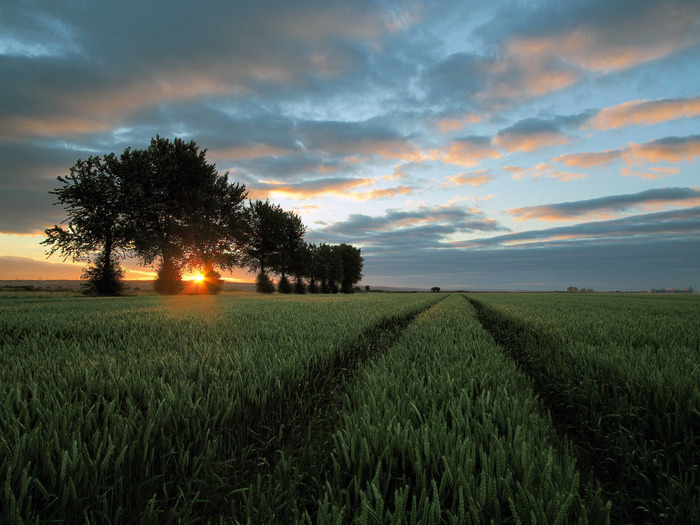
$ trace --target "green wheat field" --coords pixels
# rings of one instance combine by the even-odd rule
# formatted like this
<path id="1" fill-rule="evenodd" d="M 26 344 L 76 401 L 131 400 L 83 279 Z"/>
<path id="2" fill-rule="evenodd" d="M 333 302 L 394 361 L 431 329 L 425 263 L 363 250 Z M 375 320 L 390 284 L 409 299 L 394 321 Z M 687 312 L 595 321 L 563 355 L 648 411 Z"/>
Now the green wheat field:
<path id="1" fill-rule="evenodd" d="M 0 521 L 11 523 L 519 523 L 700 523 L 700 299 L 697 295 L 360 293 L 349 296 L 262 296 L 246 292 L 206 296 L 92 298 L 20 293 L 0 297 Z"/>

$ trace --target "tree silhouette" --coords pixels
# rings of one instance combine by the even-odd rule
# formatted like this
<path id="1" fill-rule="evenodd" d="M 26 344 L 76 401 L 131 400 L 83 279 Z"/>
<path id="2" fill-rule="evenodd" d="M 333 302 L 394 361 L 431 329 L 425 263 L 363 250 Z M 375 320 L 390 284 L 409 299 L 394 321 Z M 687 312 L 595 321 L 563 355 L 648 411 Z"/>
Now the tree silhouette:
<path id="1" fill-rule="evenodd" d="M 283 281 L 287 281 L 287 275 L 294 272 L 294 266 L 296 262 L 297 255 L 297 251 L 302 250 L 303 237 L 306 232 L 306 229 L 300 217 L 296 214 L 292 212 L 284 212 L 283 225 L 282 231 L 279 232 L 279 244 L 276 256 L 273 259 L 273 270 L 280 275 L 280 285 Z M 285 293 L 291 293 L 287 291 L 287 288 L 285 284 Z M 279 291 L 282 292 L 281 286 Z"/>
<path id="2" fill-rule="evenodd" d="M 47 237 L 41 244 L 49 246 L 48 256 L 58 252 L 64 259 L 71 257 L 74 261 L 83 260 L 90 262 L 96 251 L 100 251 L 96 261 L 82 274 L 87 281 L 84 287 L 86 292 L 104 295 L 115 295 L 121 292 L 120 280 L 124 273 L 118 262 L 119 256 L 117 252 L 129 248 L 131 243 L 123 195 L 120 189 L 119 175 L 121 171 L 120 161 L 113 153 L 103 157 L 92 156 L 85 160 L 78 160 L 66 177 L 57 177 L 62 186 L 50 192 L 57 197 L 57 204 L 63 205 L 67 213 L 67 228 L 57 225 L 44 231 Z"/>
<path id="3" fill-rule="evenodd" d="M 244 211 L 245 227 L 245 241 L 242 258 L 244 264 L 260 274 L 266 274 L 268 270 L 272 269 L 277 261 L 283 240 L 286 214 L 279 205 L 272 204 L 267 200 L 250 201 Z"/>
<path id="4" fill-rule="evenodd" d="M 336 251 L 341 262 L 342 268 L 341 291 L 344 293 L 354 293 L 353 285 L 361 280 L 362 276 L 363 262 L 361 255 L 361 250 L 350 245 L 344 243 L 334 247 L 334 251 Z"/>
<path id="5" fill-rule="evenodd" d="M 160 280 L 172 278 L 174 287 L 181 278 L 181 268 L 202 268 L 206 271 L 213 271 L 214 266 L 230 269 L 239 264 L 244 235 L 243 202 L 247 194 L 244 186 L 238 183 L 230 184 L 226 175 L 219 174 L 214 164 L 206 162 L 206 149 L 201 150 L 194 141 L 186 142 L 178 138 L 171 141 L 157 136 L 145 152 L 134 151 L 123 157 L 123 163 L 134 166 L 128 175 L 131 195 L 129 214 L 135 226 L 133 230 L 135 252 L 146 265 L 158 258 L 161 262 Z"/>

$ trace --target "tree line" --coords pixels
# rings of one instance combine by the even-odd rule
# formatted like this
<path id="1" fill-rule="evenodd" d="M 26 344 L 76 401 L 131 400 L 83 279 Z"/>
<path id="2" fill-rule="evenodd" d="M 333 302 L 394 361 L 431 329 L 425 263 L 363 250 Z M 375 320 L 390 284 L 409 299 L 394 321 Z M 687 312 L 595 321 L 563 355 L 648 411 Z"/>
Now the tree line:
<path id="1" fill-rule="evenodd" d="M 223 281 L 216 267 L 224 271 L 243 266 L 257 273 L 256 290 L 270 294 L 275 288 L 271 275 L 279 276 L 278 289 L 280 293 L 351 293 L 362 276 L 363 260 L 360 249 L 348 244 L 333 245 L 308 243 L 303 239 L 307 229 L 298 215 L 266 200 L 246 200 L 248 195 L 244 184 L 228 181 L 228 174 L 219 174 L 214 164 L 206 161 L 206 149 L 201 149 L 194 141 L 186 142 L 178 137 L 172 140 L 156 136 L 146 149 L 126 148 L 120 156 L 113 153 L 77 161 L 67 176 L 58 176 L 60 186 L 51 192 L 68 215 L 62 224 L 45 230 L 47 253 L 89 262 L 82 275 L 85 292 L 100 295 L 116 295 L 122 292 L 124 271 L 119 261 L 128 256 L 134 257 L 143 265 L 159 264 L 154 286 L 159 293 L 176 294 L 183 290 L 182 270 L 200 270 L 204 277 L 199 290 L 213 294 L 221 290 Z"/>

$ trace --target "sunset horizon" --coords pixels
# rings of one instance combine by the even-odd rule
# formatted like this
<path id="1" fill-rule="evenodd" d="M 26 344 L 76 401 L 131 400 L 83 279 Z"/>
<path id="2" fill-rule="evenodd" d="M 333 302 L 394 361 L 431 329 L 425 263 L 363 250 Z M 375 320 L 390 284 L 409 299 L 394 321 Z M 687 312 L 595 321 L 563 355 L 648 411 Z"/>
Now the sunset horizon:
<path id="1" fill-rule="evenodd" d="M 265 2 L 249 6 L 223 2 L 122 5 L 117 9 L 84 4 L 16 3 L 0 9 L 0 73 L 4 79 L 0 109 L 0 280 L 78 280 L 86 263 L 47 255 L 44 231 L 66 220 L 66 212 L 51 193 L 78 160 L 147 147 L 153 137 L 194 141 L 229 182 L 245 185 L 249 199 L 266 199 L 302 217 L 308 243 L 350 244 L 361 249 L 364 265 L 361 285 L 422 289 L 544 291 L 578 287 L 600 291 L 700 287 L 700 3 L 666 0 L 658 2 L 509 3 Z M 127 280 L 152 280 L 159 261 L 146 266 L 132 254 L 121 260 Z M 254 282 L 256 273 L 240 268 L 220 273 L 230 282 Z"/>

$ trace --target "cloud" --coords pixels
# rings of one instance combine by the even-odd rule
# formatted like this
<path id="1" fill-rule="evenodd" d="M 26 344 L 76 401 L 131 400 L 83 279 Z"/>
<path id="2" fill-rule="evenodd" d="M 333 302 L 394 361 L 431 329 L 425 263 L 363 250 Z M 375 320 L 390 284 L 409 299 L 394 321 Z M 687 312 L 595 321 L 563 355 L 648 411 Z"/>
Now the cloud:
<path id="1" fill-rule="evenodd" d="M 627 69 L 678 53 L 695 45 L 700 41 L 696 22 L 700 13 L 697 2 L 640 0 L 636 1 L 570 3 L 564 8 L 549 3 L 531 4 L 514 16 L 513 5 L 502 6 L 476 33 L 492 46 L 491 53 L 480 62 L 473 58 L 469 74 L 478 76 L 483 80 L 476 98 L 492 106 L 509 105 L 512 101 L 541 96 L 575 85 L 593 74 L 604 74 Z"/>
<path id="2" fill-rule="evenodd" d="M 452 242 L 453 247 L 468 248 L 501 247 L 525 246 L 534 247 L 536 242 L 540 246 L 544 243 L 558 243 L 562 241 L 572 241 L 579 242 L 584 240 L 609 241 L 634 237 L 641 238 L 652 238 L 661 235 L 675 235 L 690 236 L 700 233 L 700 207 L 636 215 L 610 220 L 585 222 L 569 226 L 557 227 L 511 233 L 488 238 Z"/>
<path id="3" fill-rule="evenodd" d="M 396 186 L 398 187 L 384 188 L 371 190 L 364 192 L 350 192 L 344 195 L 355 200 L 366 201 L 394 197 L 398 195 L 406 195 L 411 193 L 415 190 L 406 186 Z"/>
<path id="4" fill-rule="evenodd" d="M 374 216 L 362 214 L 351 214 L 347 220 L 336 222 L 322 229 L 308 233 L 312 240 L 317 238 L 326 242 L 352 242 L 365 247 L 377 247 L 383 250 L 397 250 L 416 249 L 428 247 L 437 248 L 444 246 L 449 236 L 471 232 L 496 231 L 505 229 L 502 225 L 486 216 L 482 211 L 474 208 L 464 208 L 451 204 L 443 206 L 424 206 L 411 210 L 389 209 L 384 215 Z"/>
<path id="5" fill-rule="evenodd" d="M 307 181 L 296 184 L 288 184 L 281 182 L 274 181 L 264 182 L 259 182 L 250 186 L 248 198 L 253 199 L 260 199 L 271 198 L 277 196 L 300 200 L 311 198 L 317 198 L 323 196 L 336 196 L 341 197 L 346 195 L 349 190 L 364 186 L 371 185 L 374 181 L 370 178 L 349 178 L 340 177 L 336 178 L 326 178 Z"/>
<path id="6" fill-rule="evenodd" d="M 554 179 L 567 182 L 588 178 L 588 174 L 561 171 L 546 163 L 540 163 L 531 168 L 522 168 L 514 166 L 504 166 L 504 169 L 512 174 L 512 179 L 517 180 L 523 180 L 530 178 L 537 180 L 542 177 Z"/>
<path id="7" fill-rule="evenodd" d="M 601 152 L 564 154 L 553 159 L 553 161 L 563 163 L 571 167 L 587 168 L 604 165 L 608 164 L 618 159 L 622 156 L 622 150 L 605 150 Z"/>
<path id="8" fill-rule="evenodd" d="M 700 157 L 700 135 L 692 135 L 694 136 L 678 137 L 672 136 L 640 144 L 630 144 L 624 154 L 624 157 L 628 163 L 647 162 L 659 162 L 664 161 L 669 162 L 694 161 L 696 157 Z"/>
<path id="9" fill-rule="evenodd" d="M 645 163 L 655 163 L 664 162 L 679 163 L 683 161 L 693 162 L 695 158 L 700 156 L 700 135 L 681 137 L 666 137 L 640 144 L 633 143 L 623 148 L 606 150 L 599 152 L 589 152 L 566 154 L 556 157 L 553 161 L 581 168 L 588 168 L 610 164 L 618 159 L 623 158 L 629 166 Z M 679 167 L 671 167 L 645 166 L 641 171 L 628 168 L 621 168 L 621 174 L 625 176 L 637 176 L 651 180 L 678 173 Z M 522 174 L 515 174 L 522 179 Z"/>
<path id="10" fill-rule="evenodd" d="M 467 114 L 462 116 L 452 117 L 444 117 L 437 120 L 436 125 L 439 131 L 444 134 L 447 133 L 460 130 L 469 125 L 481 122 L 482 118 L 479 114 Z"/>
<path id="11" fill-rule="evenodd" d="M 697 4 L 677 2 L 650 2 L 635 4 L 635 10 L 627 9 L 622 5 L 606 9 L 590 10 L 588 18 L 585 14 L 574 27 L 563 31 L 555 29 L 549 34 L 513 38 L 507 45 L 508 52 L 518 57 L 521 62 L 550 59 L 595 72 L 607 72 L 629 68 L 648 61 L 660 58 L 700 42 L 697 32 L 696 21 L 700 11 Z"/>
<path id="12" fill-rule="evenodd" d="M 474 187 L 482 186 L 495 179 L 488 169 L 483 169 L 470 172 L 465 172 L 452 176 L 445 177 L 445 182 L 441 183 L 438 187 L 441 188 L 468 185 Z"/>
<path id="13" fill-rule="evenodd" d="M 667 286 L 680 288 L 698 285 L 697 255 L 700 245 L 697 235 L 669 235 L 660 237 L 638 238 L 621 238 L 611 242 L 602 241 L 552 242 L 537 246 L 504 247 L 473 249 L 412 250 L 409 257 L 389 252 L 385 253 L 362 249 L 365 258 L 364 273 L 372 277 L 363 281 L 371 284 L 377 283 L 389 286 L 440 287 L 444 289 L 493 290 L 564 290 L 569 286 L 589 287 L 599 291 L 636 290 Z"/>
<path id="14" fill-rule="evenodd" d="M 75 280 L 79 279 L 83 269 L 84 265 L 80 264 L 60 263 L 54 263 L 46 261 L 39 261 L 26 257 L 19 257 L 4 255 L 0 255 L 0 274 L 3 279 L 11 280 L 16 278 L 23 279 L 41 279 L 45 278 Z"/>
<path id="15" fill-rule="evenodd" d="M 441 160 L 447 163 L 465 167 L 471 167 L 479 165 L 483 159 L 488 158 L 497 159 L 502 157 L 502 153 L 492 147 L 490 137 L 482 136 L 471 136 L 452 141 L 448 147 Z"/>
<path id="16" fill-rule="evenodd" d="M 700 189 L 692 188 L 661 188 L 648 190 L 633 194 L 615 195 L 592 199 L 554 204 L 523 207 L 506 210 L 516 221 L 524 221 L 536 219 L 549 222 L 598 218 L 605 218 L 634 209 L 642 207 L 697 206 L 700 202 Z"/>
<path id="17" fill-rule="evenodd" d="M 603 109 L 588 121 L 588 126 L 601 130 L 611 129 L 635 125 L 649 125 L 684 118 L 690 118 L 700 116 L 700 96 L 690 98 L 682 98 L 655 100 L 654 101 L 642 100 L 632 101 Z"/>
<path id="18" fill-rule="evenodd" d="M 622 168 L 620 173 L 624 176 L 633 176 L 648 180 L 655 180 L 665 176 L 674 175 L 678 174 L 680 168 L 678 166 L 674 167 L 659 167 L 649 166 L 643 171 L 636 171 L 629 168 Z"/>
<path id="19" fill-rule="evenodd" d="M 502 130 L 497 133 L 494 143 L 510 152 L 519 151 L 530 152 L 548 146 L 568 143 L 569 139 L 553 122 L 535 118 L 528 118 L 520 121 L 508 128 Z"/>

